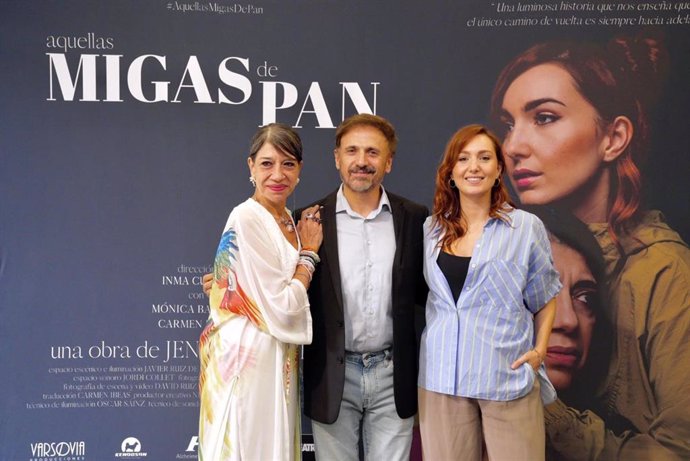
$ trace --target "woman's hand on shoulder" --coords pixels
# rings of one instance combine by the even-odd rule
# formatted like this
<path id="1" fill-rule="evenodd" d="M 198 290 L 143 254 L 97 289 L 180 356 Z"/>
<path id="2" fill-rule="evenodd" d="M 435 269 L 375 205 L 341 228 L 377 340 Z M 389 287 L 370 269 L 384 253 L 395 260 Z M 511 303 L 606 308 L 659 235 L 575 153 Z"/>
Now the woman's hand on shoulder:
<path id="1" fill-rule="evenodd" d="M 323 237 L 320 212 L 322 207 L 317 204 L 302 211 L 302 214 L 298 223 L 297 228 L 303 248 L 307 248 L 316 252 L 318 251 L 322 243 Z"/>

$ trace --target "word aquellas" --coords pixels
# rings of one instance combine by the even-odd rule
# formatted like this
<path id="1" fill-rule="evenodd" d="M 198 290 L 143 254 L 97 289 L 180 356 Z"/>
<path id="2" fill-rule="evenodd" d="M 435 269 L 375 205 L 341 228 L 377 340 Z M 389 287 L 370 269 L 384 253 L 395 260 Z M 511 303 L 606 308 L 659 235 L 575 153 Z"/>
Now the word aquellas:
<path id="1" fill-rule="evenodd" d="M 262 112 L 261 126 L 277 121 L 278 111 L 296 108 L 301 99 L 301 108 L 291 126 L 301 128 L 302 117 L 306 114 L 313 114 L 316 128 L 336 128 L 331 115 L 334 105 L 332 96 L 329 106 L 318 81 L 311 81 L 305 95 L 301 96 L 297 86 L 291 82 L 272 80 L 260 80 L 254 83 L 250 78 L 250 62 L 248 58 L 238 57 L 226 57 L 220 63 L 212 80 L 216 84 L 212 89 L 196 55 L 189 56 L 183 71 L 175 75 L 178 79 L 169 78 L 167 74 L 168 61 L 166 56 L 149 54 L 138 56 L 127 65 L 126 80 L 122 78 L 123 56 L 115 54 L 81 54 L 77 63 L 74 57 L 69 64 L 66 53 L 46 53 L 49 61 L 49 93 L 47 101 L 74 101 L 80 87 L 82 96 L 76 101 L 119 103 L 124 102 L 122 86 L 126 81 L 126 92 L 133 100 L 143 103 L 179 103 L 190 100 L 198 104 L 216 104 L 241 105 L 250 101 L 255 94 L 254 85 L 259 83 Z M 380 82 L 370 82 L 370 101 L 358 82 L 338 82 L 339 88 L 337 92 L 331 88 L 327 95 L 337 94 L 339 101 L 335 105 L 341 115 L 336 124 L 345 118 L 346 107 L 351 107 L 358 113 L 377 113 L 377 88 Z M 276 66 L 266 67 L 266 62 L 254 69 L 259 77 L 277 77 Z"/>

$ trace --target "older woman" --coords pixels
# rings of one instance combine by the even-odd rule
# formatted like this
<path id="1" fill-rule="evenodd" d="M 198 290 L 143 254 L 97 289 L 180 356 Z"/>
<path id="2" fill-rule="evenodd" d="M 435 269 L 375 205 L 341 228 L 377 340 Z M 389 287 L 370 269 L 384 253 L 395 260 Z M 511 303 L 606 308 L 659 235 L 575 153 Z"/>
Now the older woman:
<path id="1" fill-rule="evenodd" d="M 490 459 L 544 460 L 544 427 L 540 389 L 552 399 L 555 393 L 546 376 L 543 364 L 555 311 L 555 298 L 561 286 L 552 263 L 550 247 L 543 224 L 534 215 L 515 209 L 500 178 L 505 165 L 499 141 L 484 127 L 473 125 L 460 129 L 449 141 L 437 173 L 433 214 L 425 222 L 424 273 L 429 289 L 426 311 L 426 325 L 422 338 L 420 358 L 419 393 L 420 430 L 425 459 L 481 460 L 483 441 Z"/>
<path id="2" fill-rule="evenodd" d="M 302 166 L 302 143 L 296 132 L 286 125 L 270 124 L 260 129 L 253 138 L 248 161 L 254 195 L 234 208 L 229 217 L 216 254 L 210 300 L 210 317 L 200 339 L 200 398 L 199 459 L 208 461 L 235 460 L 300 459 L 298 345 L 311 343 L 312 331 L 307 290 L 318 259 L 317 252 L 323 239 L 317 208 L 308 209 L 297 227 L 285 206 L 297 183 Z"/>
<path id="3" fill-rule="evenodd" d="M 690 248 L 665 222 L 659 211 L 642 211 L 640 160 L 646 153 L 647 109 L 654 97 L 666 55 L 658 40 L 617 38 L 604 47 L 579 43 L 545 43 L 532 47 L 511 61 L 499 76 L 492 98 L 493 116 L 507 127 L 504 143 L 509 178 L 522 204 L 550 204 L 567 209 L 589 225 L 604 253 L 607 276 L 610 281 L 610 296 L 606 304 L 615 329 L 615 348 L 601 405 L 608 410 L 599 417 L 591 413 L 579 415 L 558 402 L 547 409 L 547 427 L 551 444 L 567 459 L 653 460 L 690 458 L 690 382 L 688 376 L 690 329 Z"/>
<path id="4" fill-rule="evenodd" d="M 586 225 L 567 212 L 547 206 L 524 206 L 524 210 L 534 214 L 544 223 L 550 243 L 555 267 L 559 274 L 563 288 L 556 298 L 556 311 L 545 359 L 547 375 L 558 393 L 559 398 L 571 406 L 578 408 L 589 408 L 584 405 L 590 401 L 593 393 L 601 383 L 606 374 L 611 347 L 611 332 L 609 319 L 605 316 L 604 303 L 606 292 L 606 282 L 603 256 L 600 247 Z"/>

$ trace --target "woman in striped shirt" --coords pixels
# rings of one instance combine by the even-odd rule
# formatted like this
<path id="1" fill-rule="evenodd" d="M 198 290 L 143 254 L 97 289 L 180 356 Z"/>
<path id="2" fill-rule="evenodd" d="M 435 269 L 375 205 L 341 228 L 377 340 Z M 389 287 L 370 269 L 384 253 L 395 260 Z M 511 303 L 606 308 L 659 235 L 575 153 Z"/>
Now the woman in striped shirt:
<path id="1" fill-rule="evenodd" d="M 420 426 L 424 457 L 430 459 L 481 460 L 483 442 L 490 459 L 543 460 L 545 448 L 542 397 L 548 401 L 555 399 L 555 393 L 546 376 L 543 362 L 555 313 L 555 298 L 561 287 L 544 226 L 538 217 L 513 207 L 501 178 L 505 164 L 499 140 L 483 126 L 471 125 L 457 131 L 449 142 L 437 172 L 433 214 L 425 222 L 424 275 L 430 290 L 426 306 L 426 327 L 422 337 L 420 358 L 419 395 Z"/>

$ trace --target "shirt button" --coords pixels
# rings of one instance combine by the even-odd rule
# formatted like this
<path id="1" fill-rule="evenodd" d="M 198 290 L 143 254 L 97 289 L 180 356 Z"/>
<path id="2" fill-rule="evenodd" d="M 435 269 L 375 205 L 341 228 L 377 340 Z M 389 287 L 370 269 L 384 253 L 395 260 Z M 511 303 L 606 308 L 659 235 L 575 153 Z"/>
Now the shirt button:
<path id="1" fill-rule="evenodd" d="M 473 263 L 471 266 L 473 268 L 477 267 L 475 266 L 477 265 Z"/>
<path id="2" fill-rule="evenodd" d="M 466 287 L 466 291 L 469 290 L 470 290 L 470 288 L 472 287 L 468 286 Z"/>
<path id="3" fill-rule="evenodd" d="M 476 244 L 476 247 L 479 248 L 480 246 L 480 244 Z"/>

